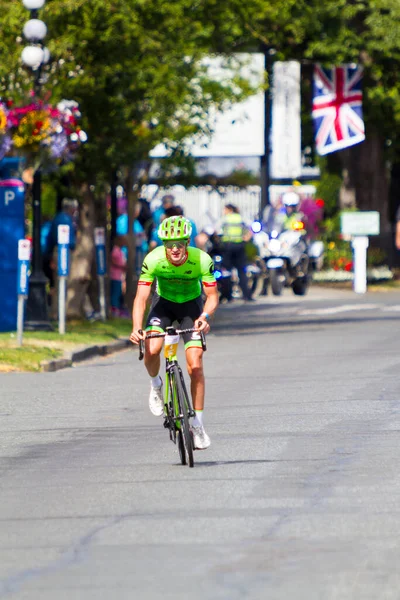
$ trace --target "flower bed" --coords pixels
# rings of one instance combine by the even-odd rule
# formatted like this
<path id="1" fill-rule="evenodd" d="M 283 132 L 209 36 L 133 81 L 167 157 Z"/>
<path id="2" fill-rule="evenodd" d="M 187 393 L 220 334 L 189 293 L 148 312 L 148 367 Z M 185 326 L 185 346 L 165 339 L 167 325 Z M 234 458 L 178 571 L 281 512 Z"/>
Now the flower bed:
<path id="1" fill-rule="evenodd" d="M 313 280 L 317 282 L 338 282 L 353 281 L 354 277 L 354 273 L 351 271 L 331 269 L 327 269 L 313 274 Z M 383 266 L 379 267 L 367 268 L 367 279 L 369 282 L 393 280 L 394 276 L 393 272 L 388 267 Z"/>

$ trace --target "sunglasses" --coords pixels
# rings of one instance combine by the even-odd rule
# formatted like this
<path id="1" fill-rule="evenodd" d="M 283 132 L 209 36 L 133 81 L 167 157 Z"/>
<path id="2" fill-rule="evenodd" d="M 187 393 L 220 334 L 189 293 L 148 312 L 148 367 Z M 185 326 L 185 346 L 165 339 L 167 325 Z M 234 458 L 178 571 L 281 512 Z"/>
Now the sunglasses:
<path id="1" fill-rule="evenodd" d="M 185 248 L 187 246 L 187 242 L 186 241 L 182 242 L 178 241 L 166 241 L 165 243 L 164 241 L 164 246 L 169 249 L 173 249 L 175 247 L 180 250 L 181 249 Z"/>

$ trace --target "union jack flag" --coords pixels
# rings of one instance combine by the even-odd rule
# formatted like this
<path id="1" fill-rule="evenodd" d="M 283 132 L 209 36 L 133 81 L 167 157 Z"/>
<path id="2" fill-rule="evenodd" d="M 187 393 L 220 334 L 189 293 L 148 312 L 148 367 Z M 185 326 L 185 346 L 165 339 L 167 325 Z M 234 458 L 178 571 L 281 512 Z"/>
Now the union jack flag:
<path id="1" fill-rule="evenodd" d="M 314 70 L 313 101 L 312 115 L 314 123 L 316 146 L 317 151 L 321 156 L 353 145 L 362 142 L 365 138 L 365 132 L 362 114 L 362 93 L 361 89 L 362 67 L 344 65 L 330 69 L 324 68 L 319 65 L 315 65 Z"/>

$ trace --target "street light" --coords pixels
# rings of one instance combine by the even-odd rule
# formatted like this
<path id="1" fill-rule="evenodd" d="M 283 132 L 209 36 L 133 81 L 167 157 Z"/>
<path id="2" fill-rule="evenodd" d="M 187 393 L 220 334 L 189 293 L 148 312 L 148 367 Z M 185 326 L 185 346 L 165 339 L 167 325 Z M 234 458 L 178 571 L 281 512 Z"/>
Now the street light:
<path id="1" fill-rule="evenodd" d="M 33 239 L 32 270 L 30 279 L 29 292 L 26 308 L 25 329 L 30 330 L 53 330 L 48 313 L 46 288 L 47 280 L 42 268 L 41 239 L 41 174 L 40 169 L 35 170 L 32 189 L 33 219 L 32 235 Z M 30 44 L 23 49 L 21 57 L 24 64 L 35 72 L 34 87 L 35 95 L 38 94 L 41 83 L 41 73 L 42 65 L 48 62 L 50 55 L 48 49 L 42 44 L 47 32 L 47 28 L 44 22 L 38 19 L 38 10 L 44 6 L 46 0 L 22 0 L 24 5 L 31 13 L 31 19 L 23 26 L 23 34 Z"/>

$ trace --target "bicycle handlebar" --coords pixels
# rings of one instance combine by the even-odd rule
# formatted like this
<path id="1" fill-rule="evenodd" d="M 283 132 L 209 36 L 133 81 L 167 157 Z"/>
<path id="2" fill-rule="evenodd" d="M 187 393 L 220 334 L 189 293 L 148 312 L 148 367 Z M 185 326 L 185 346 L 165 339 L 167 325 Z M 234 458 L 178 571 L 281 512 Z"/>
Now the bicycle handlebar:
<path id="1" fill-rule="evenodd" d="M 146 334 L 146 339 L 155 338 L 163 338 L 167 335 L 171 334 L 172 335 L 178 335 L 180 336 L 187 333 L 192 333 L 198 331 L 196 328 L 191 328 L 179 330 L 173 328 L 173 333 L 167 332 L 169 331 L 163 332 L 150 332 Z M 144 354 L 145 344 L 145 340 L 141 339 L 139 342 L 139 360 L 143 360 Z M 203 332 L 199 332 L 201 336 L 201 340 L 203 351 L 206 351 L 206 345 L 205 336 Z M 139 330 L 139 333 L 143 333 L 143 330 Z"/>

